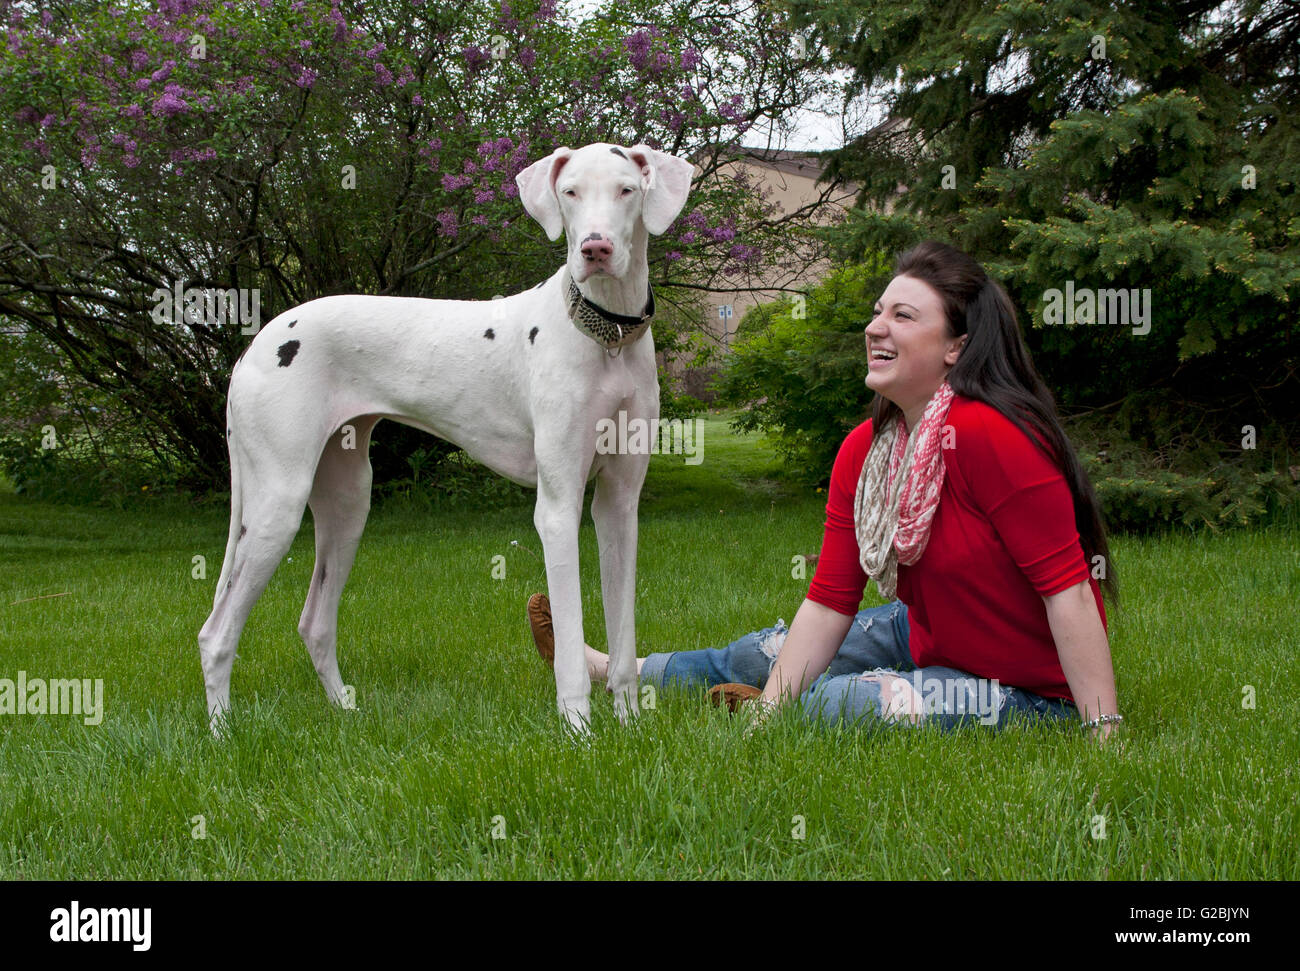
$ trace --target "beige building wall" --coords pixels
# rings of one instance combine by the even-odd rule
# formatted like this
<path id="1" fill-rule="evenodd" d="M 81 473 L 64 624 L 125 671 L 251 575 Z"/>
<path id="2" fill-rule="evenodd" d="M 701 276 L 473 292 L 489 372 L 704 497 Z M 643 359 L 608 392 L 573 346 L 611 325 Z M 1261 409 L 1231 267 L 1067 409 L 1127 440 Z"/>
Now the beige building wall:
<path id="1" fill-rule="evenodd" d="M 782 213 L 790 213 L 816 202 L 829 188 L 816 182 L 824 166 L 816 155 L 796 152 L 750 150 L 743 156 L 720 167 L 720 172 L 728 176 L 742 169 L 753 185 L 772 190 L 767 202 L 778 204 Z M 773 289 L 737 293 L 709 292 L 705 299 L 707 308 L 702 323 L 711 334 L 728 346 L 744 314 L 753 306 L 790 296 L 789 290 L 805 291 L 823 279 L 830 269 L 829 261 L 809 265 L 785 268 L 770 267 L 752 284 Z M 822 224 L 828 223 L 853 204 L 858 186 L 851 185 L 837 188 L 829 196 L 822 215 L 812 221 Z M 718 308 L 731 307 L 730 316 L 723 317 Z"/>

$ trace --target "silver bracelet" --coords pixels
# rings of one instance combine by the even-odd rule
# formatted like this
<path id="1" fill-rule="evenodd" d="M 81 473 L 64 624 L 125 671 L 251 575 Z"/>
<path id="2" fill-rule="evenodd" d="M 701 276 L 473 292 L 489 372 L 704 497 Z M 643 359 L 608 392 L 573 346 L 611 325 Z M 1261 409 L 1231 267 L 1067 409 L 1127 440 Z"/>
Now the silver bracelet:
<path id="1" fill-rule="evenodd" d="M 1100 725 L 1110 723 L 1122 723 L 1124 719 L 1122 715 L 1116 713 L 1112 714 L 1101 715 L 1097 718 L 1085 722 L 1085 727 L 1091 729 L 1100 727 Z"/>

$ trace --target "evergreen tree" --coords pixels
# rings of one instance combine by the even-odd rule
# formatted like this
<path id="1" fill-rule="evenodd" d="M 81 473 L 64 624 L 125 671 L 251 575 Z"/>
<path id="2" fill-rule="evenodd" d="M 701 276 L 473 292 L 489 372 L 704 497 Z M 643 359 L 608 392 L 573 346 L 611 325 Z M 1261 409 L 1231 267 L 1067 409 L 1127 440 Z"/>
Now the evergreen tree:
<path id="1" fill-rule="evenodd" d="M 1112 427 L 1164 448 L 1174 439 L 1202 461 L 1241 450 L 1243 425 L 1258 428 L 1258 447 L 1248 464 L 1294 465 L 1300 418 L 1296 297 L 1300 296 L 1300 211 L 1295 192 L 1300 165 L 1299 99 L 1300 3 L 1284 0 L 1099 3 L 1088 0 L 894 0 L 788 0 L 796 28 L 854 74 L 853 90 L 882 96 L 890 119 L 846 145 L 833 159 L 830 173 L 861 182 L 860 202 L 836 240 L 848 259 L 895 252 L 924 237 L 944 239 L 971 253 L 1007 284 L 1018 304 L 1034 358 L 1065 408 L 1102 409 Z M 1081 305 L 1088 292 L 1124 289 L 1150 293 L 1150 326 L 1049 326 L 1070 287 Z"/>

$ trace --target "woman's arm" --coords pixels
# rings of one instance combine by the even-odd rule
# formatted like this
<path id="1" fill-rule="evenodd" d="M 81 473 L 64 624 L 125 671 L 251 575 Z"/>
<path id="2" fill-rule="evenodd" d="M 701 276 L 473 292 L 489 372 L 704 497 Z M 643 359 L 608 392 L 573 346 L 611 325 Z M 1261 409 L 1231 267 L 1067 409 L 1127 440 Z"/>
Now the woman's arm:
<path id="1" fill-rule="evenodd" d="M 1117 713 L 1117 703 L 1112 662 L 1108 641 L 1090 584 L 1087 580 L 1044 598 L 1049 625 L 1066 679 L 1082 717 L 1086 721 L 1104 714 Z M 1099 726 L 1098 738 L 1106 738 L 1114 727 L 1112 722 Z"/>
<path id="2" fill-rule="evenodd" d="M 848 632 L 854 616 L 841 613 L 813 600 L 805 599 L 795 616 L 765 686 L 762 701 L 780 704 L 793 698 L 797 699 L 816 678 L 825 672 Z"/>
<path id="3" fill-rule="evenodd" d="M 853 622 L 867 579 L 860 562 L 853 515 L 856 487 L 871 441 L 871 423 L 868 419 L 847 436 L 837 455 L 828 487 L 826 524 L 817 568 L 807 595 L 796 613 L 776 661 L 769 675 L 762 698 L 753 703 L 760 707 L 796 698 L 828 667 Z"/>

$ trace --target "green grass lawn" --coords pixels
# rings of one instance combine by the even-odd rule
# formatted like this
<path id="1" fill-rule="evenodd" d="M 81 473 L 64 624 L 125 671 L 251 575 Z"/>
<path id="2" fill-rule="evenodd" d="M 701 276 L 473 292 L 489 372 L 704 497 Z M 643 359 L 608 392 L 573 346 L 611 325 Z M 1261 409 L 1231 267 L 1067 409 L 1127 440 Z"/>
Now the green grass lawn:
<path id="1" fill-rule="evenodd" d="M 421 509 L 395 500 L 374 511 L 341 607 L 340 663 L 361 710 L 330 708 L 295 628 L 312 568 L 312 532 L 307 524 L 249 620 L 233 674 L 234 732 L 222 743 L 208 736 L 196 635 L 209 610 L 226 538 L 226 510 L 161 501 L 122 512 L 41 504 L 0 494 L 0 678 L 102 678 L 105 714 L 99 726 L 68 716 L 0 716 L 0 877 L 14 879 L 301 878 L 925 878 L 1295 879 L 1300 876 L 1296 708 L 1300 529 L 1114 540 L 1124 601 L 1111 626 L 1125 740 L 1104 749 L 1062 729 L 830 731 L 807 727 L 785 713 L 753 737 L 696 692 L 664 693 L 631 731 L 618 726 L 604 692 L 594 698 L 595 735 L 584 745 L 566 739 L 555 711 L 553 677 L 536 657 L 523 615 L 526 596 L 545 587 L 531 507 Z M 791 557 L 818 549 L 825 497 L 781 488 L 769 477 L 775 460 L 759 441 L 709 423 L 702 465 L 656 456 L 643 496 L 637 604 L 639 652 L 715 646 L 794 614 L 808 582 L 791 578 Z M 605 644 L 590 517 L 582 529 L 584 612 L 589 643 Z M 206 556 L 207 580 L 191 579 L 193 556 Z M 506 578 L 492 579 L 492 556 L 506 556 Z"/>

